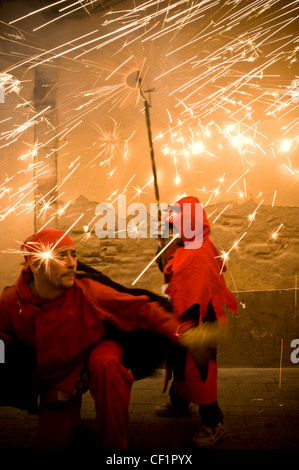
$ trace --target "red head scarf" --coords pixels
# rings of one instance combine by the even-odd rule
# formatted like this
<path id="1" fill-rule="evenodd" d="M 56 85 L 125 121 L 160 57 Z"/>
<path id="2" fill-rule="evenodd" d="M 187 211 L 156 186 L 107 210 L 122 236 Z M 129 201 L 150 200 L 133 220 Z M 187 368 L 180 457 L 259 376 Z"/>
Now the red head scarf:
<path id="1" fill-rule="evenodd" d="M 44 252 L 49 251 L 54 248 L 57 248 L 63 246 L 70 245 L 75 246 L 72 240 L 66 232 L 54 229 L 45 229 L 27 238 L 24 242 L 21 248 L 21 251 L 24 251 L 25 260 L 28 262 L 31 257 L 35 254 L 38 254 Z"/>

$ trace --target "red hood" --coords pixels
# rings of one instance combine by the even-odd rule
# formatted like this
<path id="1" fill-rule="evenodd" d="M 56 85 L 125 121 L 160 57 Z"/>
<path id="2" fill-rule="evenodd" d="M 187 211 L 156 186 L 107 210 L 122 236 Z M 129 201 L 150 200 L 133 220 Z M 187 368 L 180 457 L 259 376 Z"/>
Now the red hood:
<path id="1" fill-rule="evenodd" d="M 196 212 L 195 208 L 199 201 L 196 197 L 184 197 L 178 201 L 175 205 L 182 209 L 178 213 L 174 209 L 170 215 L 170 222 L 182 233 L 183 237 L 184 246 L 177 249 L 168 260 L 164 270 L 169 285 L 166 292 L 171 298 L 175 313 L 181 316 L 188 308 L 196 304 L 200 305 L 200 321 L 202 321 L 207 311 L 210 302 L 213 306 L 217 319 L 222 322 L 223 326 L 226 322 L 226 314 L 223 306 L 226 305 L 229 310 L 237 314 L 237 303 L 235 298 L 226 285 L 223 273 L 226 269 L 221 260 L 219 252 L 209 237 L 210 231 L 210 225 L 204 210 L 202 209 Z M 188 210 L 187 219 L 191 219 L 191 229 L 195 232 L 192 239 L 199 239 L 199 243 L 194 243 L 188 239 L 186 244 L 186 238 L 181 230 L 183 217 L 186 215 L 186 207 Z M 199 215 L 200 217 L 199 221 L 195 218 Z M 191 217 L 190 214 L 190 205 L 191 207 Z M 189 208 L 186 203 L 190 204 Z"/>
<path id="2" fill-rule="evenodd" d="M 175 203 L 173 207 L 179 207 L 180 209 L 179 213 L 174 210 L 169 210 L 170 216 L 166 218 L 170 221 L 181 234 L 184 245 L 187 242 L 191 242 L 202 237 L 202 242 L 204 242 L 208 239 L 210 232 L 210 224 L 198 198 L 190 196 L 181 199 Z"/>

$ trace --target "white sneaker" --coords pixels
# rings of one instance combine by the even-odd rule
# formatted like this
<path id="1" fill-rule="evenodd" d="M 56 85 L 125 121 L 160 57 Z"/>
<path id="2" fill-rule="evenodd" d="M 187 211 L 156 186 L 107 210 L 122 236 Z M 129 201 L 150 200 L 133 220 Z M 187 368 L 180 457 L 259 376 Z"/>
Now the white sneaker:
<path id="1" fill-rule="evenodd" d="M 193 444 L 197 447 L 211 447 L 217 442 L 227 437 L 227 429 L 223 424 L 219 423 L 217 426 L 211 427 L 201 426 L 201 430 L 194 435 L 192 439 Z"/>

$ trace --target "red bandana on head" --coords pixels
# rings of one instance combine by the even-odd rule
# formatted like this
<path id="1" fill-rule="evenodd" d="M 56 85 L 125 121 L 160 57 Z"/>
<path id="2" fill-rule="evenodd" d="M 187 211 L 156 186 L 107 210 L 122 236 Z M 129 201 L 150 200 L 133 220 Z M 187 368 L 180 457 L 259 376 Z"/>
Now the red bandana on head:
<path id="1" fill-rule="evenodd" d="M 25 259 L 28 262 L 31 257 L 35 254 L 38 254 L 45 251 L 48 251 L 55 247 L 56 248 L 63 246 L 70 245 L 75 246 L 72 240 L 66 232 L 54 229 L 45 229 L 27 238 L 22 245 L 21 249 L 24 253 Z"/>

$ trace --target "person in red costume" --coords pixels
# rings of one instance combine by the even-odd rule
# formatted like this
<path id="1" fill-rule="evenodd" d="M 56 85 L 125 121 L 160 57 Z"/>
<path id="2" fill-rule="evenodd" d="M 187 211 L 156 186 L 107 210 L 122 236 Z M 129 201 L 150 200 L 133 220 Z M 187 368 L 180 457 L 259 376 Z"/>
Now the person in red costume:
<path id="1" fill-rule="evenodd" d="M 89 388 L 95 403 L 96 415 L 95 419 L 98 447 L 105 449 L 123 449 L 127 447 L 126 429 L 128 422 L 128 410 L 133 376 L 123 364 L 123 351 L 119 343 L 106 335 L 110 326 L 127 331 L 143 328 L 168 337 L 175 345 L 184 340 L 184 326 L 177 317 L 164 310 L 158 302 L 152 301 L 145 295 L 135 296 L 122 292 L 87 277 L 76 278 L 77 261 L 74 243 L 67 233 L 52 229 L 47 229 L 36 233 L 25 241 L 22 247 L 26 262 L 15 285 L 5 289 L 0 299 L 0 337 L 4 342 L 8 352 L 16 344 L 23 344 L 36 354 L 36 365 L 34 371 L 34 381 L 39 386 L 40 398 L 37 438 L 39 448 L 67 448 L 73 445 L 75 433 L 79 422 L 82 393 Z"/>
<path id="2" fill-rule="evenodd" d="M 237 314 L 237 303 L 235 298 L 227 287 L 222 273 L 226 270 L 217 249 L 209 237 L 210 233 L 210 225 L 206 214 L 196 197 L 184 197 L 175 204 L 166 216 L 169 225 L 170 235 L 175 238 L 164 255 L 164 259 L 159 266 L 164 273 L 166 287 L 165 292 L 171 299 L 174 312 L 184 321 L 191 319 L 199 325 L 216 325 L 223 330 L 227 323 L 227 319 L 224 307 Z M 190 354 L 184 355 L 181 350 L 168 359 L 167 382 L 172 375 L 174 379 L 169 390 L 170 400 L 166 405 L 157 409 L 157 415 L 162 416 L 189 416 L 189 406 L 190 402 L 198 405 L 201 418 L 201 429 L 193 438 L 193 443 L 199 447 L 210 447 L 227 434 L 223 421 L 223 415 L 217 401 L 217 377 L 216 342 L 214 347 L 207 347 L 203 355 L 205 359 L 200 366 L 195 362 Z"/>

